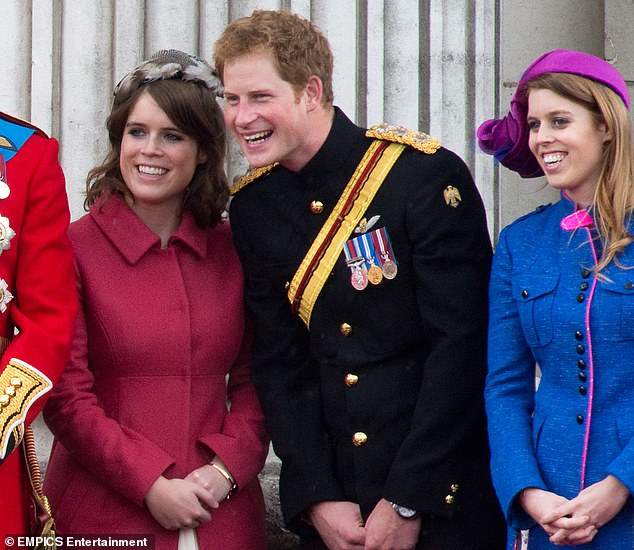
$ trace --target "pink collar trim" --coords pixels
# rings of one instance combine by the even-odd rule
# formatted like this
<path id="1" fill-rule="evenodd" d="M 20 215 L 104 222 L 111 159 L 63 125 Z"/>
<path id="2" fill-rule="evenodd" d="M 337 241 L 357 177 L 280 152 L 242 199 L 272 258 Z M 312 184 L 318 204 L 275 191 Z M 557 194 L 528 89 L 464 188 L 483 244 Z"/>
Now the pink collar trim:
<path id="1" fill-rule="evenodd" d="M 581 209 L 576 211 L 569 215 L 563 218 L 560 223 L 561 228 L 566 231 L 573 231 L 580 228 L 585 227 L 592 227 L 594 224 L 593 220 L 589 213 L 585 209 Z"/>

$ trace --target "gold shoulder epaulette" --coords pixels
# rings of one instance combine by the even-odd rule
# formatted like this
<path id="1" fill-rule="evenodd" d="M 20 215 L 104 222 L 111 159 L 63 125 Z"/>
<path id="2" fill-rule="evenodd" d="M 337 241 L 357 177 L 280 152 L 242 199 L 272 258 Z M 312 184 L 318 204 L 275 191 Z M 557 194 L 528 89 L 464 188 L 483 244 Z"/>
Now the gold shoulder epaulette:
<path id="1" fill-rule="evenodd" d="M 230 195 L 234 195 L 249 184 L 259 178 L 268 173 L 280 163 L 276 162 L 271 164 L 267 165 L 247 171 L 246 174 L 236 181 L 229 189 Z"/>
<path id="2" fill-rule="evenodd" d="M 441 146 L 441 142 L 425 133 L 408 129 L 402 126 L 390 125 L 386 123 L 381 123 L 383 124 L 375 125 L 366 131 L 366 136 L 374 138 L 408 145 L 427 154 L 434 154 Z"/>

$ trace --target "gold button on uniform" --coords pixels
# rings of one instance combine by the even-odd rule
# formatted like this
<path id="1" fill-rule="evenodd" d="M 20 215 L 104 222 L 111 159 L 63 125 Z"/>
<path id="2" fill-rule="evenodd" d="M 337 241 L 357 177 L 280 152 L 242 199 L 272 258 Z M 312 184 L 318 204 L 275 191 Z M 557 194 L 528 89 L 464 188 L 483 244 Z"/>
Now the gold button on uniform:
<path id="1" fill-rule="evenodd" d="M 343 322 L 340 326 L 340 332 L 345 336 L 349 336 L 352 332 L 352 328 L 350 324 Z"/>
<path id="2" fill-rule="evenodd" d="M 445 503 L 449 505 L 454 503 L 455 499 L 456 498 L 452 495 L 449 495 L 445 496 Z"/>
<path id="3" fill-rule="evenodd" d="M 345 383 L 348 387 L 353 386 L 358 383 L 359 377 L 356 375 L 349 373 L 345 376 Z"/>
<path id="4" fill-rule="evenodd" d="M 322 202 L 317 200 L 313 200 L 310 205 L 310 209 L 313 214 L 320 214 L 324 211 L 324 206 Z"/>
<path id="5" fill-rule="evenodd" d="M 352 441 L 353 439 L 353 444 L 358 447 L 363 445 L 367 442 L 368 438 L 366 434 L 362 432 L 356 432 L 353 436 Z"/>

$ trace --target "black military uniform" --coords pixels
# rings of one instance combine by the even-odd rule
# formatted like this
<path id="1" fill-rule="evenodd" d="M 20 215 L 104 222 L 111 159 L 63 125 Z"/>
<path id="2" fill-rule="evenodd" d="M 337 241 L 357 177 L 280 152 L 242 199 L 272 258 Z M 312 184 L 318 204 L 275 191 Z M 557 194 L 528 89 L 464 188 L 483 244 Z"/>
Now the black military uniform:
<path id="1" fill-rule="evenodd" d="M 245 270 L 247 302 L 254 315 L 256 336 L 253 377 L 261 399 L 276 453 L 282 460 L 280 493 L 284 516 L 291 529 L 300 530 L 302 513 L 314 502 L 329 500 L 357 501 L 365 518 L 382 497 L 423 514 L 419 548 L 476 548 L 490 550 L 504 547 L 504 523 L 493 493 L 488 472 L 488 450 L 482 392 L 485 377 L 487 290 L 491 251 L 482 202 L 466 165 L 444 147 L 429 155 L 408 146 L 394 165 L 366 212 L 365 220 L 387 231 L 399 269 L 395 278 L 358 290 L 351 285 L 351 272 L 343 251 L 316 302 L 308 329 L 292 311 L 287 296 L 287 286 L 372 140 L 337 108 L 333 126 L 323 147 L 298 174 L 277 166 L 244 186 L 235 194 L 229 211 L 234 237 Z"/>

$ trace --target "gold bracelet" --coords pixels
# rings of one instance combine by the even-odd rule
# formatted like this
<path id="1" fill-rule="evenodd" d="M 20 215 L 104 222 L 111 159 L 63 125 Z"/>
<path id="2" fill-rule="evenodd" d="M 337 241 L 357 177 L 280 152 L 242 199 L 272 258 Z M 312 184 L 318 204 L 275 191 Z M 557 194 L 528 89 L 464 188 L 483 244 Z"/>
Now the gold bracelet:
<path id="1" fill-rule="evenodd" d="M 214 468 L 225 478 L 228 483 L 230 488 L 225 500 L 229 500 L 229 499 L 237 489 L 237 486 L 233 478 L 229 472 L 224 468 L 216 463 L 212 462 L 209 464 Z"/>

